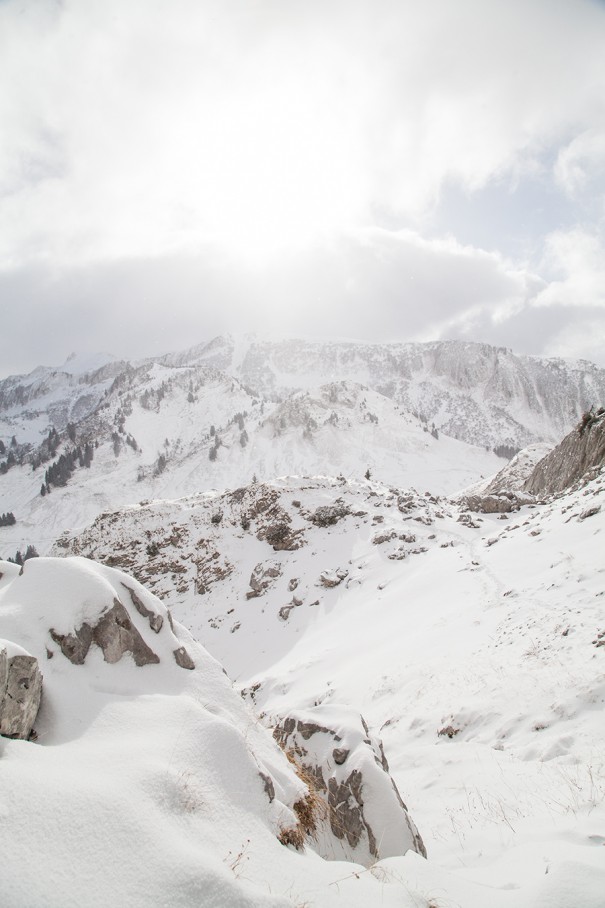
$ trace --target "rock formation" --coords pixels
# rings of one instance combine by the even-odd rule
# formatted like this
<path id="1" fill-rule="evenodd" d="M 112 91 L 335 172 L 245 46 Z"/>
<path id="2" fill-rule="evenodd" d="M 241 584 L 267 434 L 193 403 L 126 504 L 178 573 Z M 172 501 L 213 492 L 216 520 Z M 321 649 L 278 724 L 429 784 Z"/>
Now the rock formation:
<path id="1" fill-rule="evenodd" d="M 277 562 L 260 562 L 255 566 L 251 575 L 249 583 L 251 590 L 245 594 L 248 599 L 258 597 L 263 595 L 281 574 L 281 565 Z"/>
<path id="2" fill-rule="evenodd" d="M 371 736 L 364 719 L 352 710 L 321 706 L 284 716 L 274 727 L 274 736 L 311 790 L 312 798 L 305 812 L 307 829 L 311 829 L 315 847 L 324 858 L 352 860 L 368 866 L 382 858 L 404 853 L 410 849 L 426 857 L 425 847 L 391 776 L 381 742 Z"/>
<path id="3" fill-rule="evenodd" d="M 135 581 L 109 568 L 99 568 L 82 558 L 60 559 L 36 558 L 27 562 L 11 584 L 24 597 L 35 596 L 37 601 L 44 600 L 45 584 L 51 588 L 56 577 L 69 590 L 68 598 L 56 603 L 53 595 L 48 596 L 48 607 L 39 616 L 40 652 L 36 651 L 37 657 L 53 658 L 58 651 L 75 666 L 83 666 L 92 647 L 99 647 L 106 663 L 115 664 L 128 655 L 138 668 L 168 660 L 173 661 L 182 669 L 194 669 L 194 661 L 174 632 L 169 612 L 141 586 L 135 589 Z M 14 628 L 18 629 L 17 614 L 10 606 L 4 611 L 0 596 L 0 626 L 8 636 Z M 44 625 L 48 614 L 55 618 Z"/>
<path id="4" fill-rule="evenodd" d="M 489 481 L 482 481 L 465 490 L 458 498 L 461 504 L 466 505 L 470 511 L 484 513 L 509 513 L 532 501 L 533 497 L 524 491 L 524 485 L 531 475 L 537 463 L 552 451 L 552 446 L 542 443 L 538 443 L 522 449 Z"/>
<path id="5" fill-rule="evenodd" d="M 551 453 L 539 461 L 523 487 L 525 491 L 537 496 L 545 496 L 559 493 L 569 488 L 577 482 L 599 471 L 605 461 L 605 410 L 601 407 L 595 412 L 591 411 L 585 414 L 580 422 Z"/>
<path id="6" fill-rule="evenodd" d="M 36 658 L 32 656 L 11 642 L 0 640 L 0 735 L 12 738 L 29 739 L 39 710 L 42 693 L 42 676 Z"/>

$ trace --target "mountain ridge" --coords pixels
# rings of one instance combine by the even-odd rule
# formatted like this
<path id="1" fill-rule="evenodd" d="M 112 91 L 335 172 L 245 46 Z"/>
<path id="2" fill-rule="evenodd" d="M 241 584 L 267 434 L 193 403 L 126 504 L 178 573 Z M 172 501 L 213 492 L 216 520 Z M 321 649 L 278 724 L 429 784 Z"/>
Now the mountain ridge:
<path id="1" fill-rule="evenodd" d="M 572 363 L 562 360 L 517 355 L 507 348 L 462 341 L 374 344 L 346 341 L 320 341 L 292 338 L 271 341 L 255 335 L 223 335 L 185 350 L 131 362 L 114 360 L 96 371 L 82 374 L 77 383 L 94 388 L 110 374 L 115 377 L 131 368 L 140 369 L 155 363 L 172 368 L 207 365 L 240 380 L 258 395 L 274 402 L 284 399 L 288 394 L 333 381 L 352 380 L 365 384 L 436 426 L 439 431 L 469 443 L 520 448 L 539 441 L 557 442 L 590 407 L 600 405 L 605 396 L 605 370 L 585 361 Z M 28 376 L 13 376 L 0 382 L 0 411 L 6 411 L 42 397 L 44 381 L 60 383 L 61 370 L 40 367 Z M 63 406 L 63 416 L 54 414 L 66 424 L 69 410 Z M 8 430 L 0 425 L 1 438 Z"/>
<path id="2" fill-rule="evenodd" d="M 4 512 L 14 513 L 17 524 L 0 528 L 0 548 L 7 557 L 33 543 L 42 552 L 64 528 L 87 525 L 99 513 L 144 499 L 180 497 L 204 489 L 236 488 L 252 480 L 291 474 L 362 477 L 366 472 L 393 485 L 450 494 L 497 473 L 505 459 L 529 442 L 555 443 L 577 422 L 582 411 L 605 395 L 605 370 L 516 357 L 506 349 L 460 342 L 380 345 L 268 339 L 244 337 L 219 337 L 177 356 L 151 358 L 141 362 L 108 361 L 92 372 L 75 375 L 51 369 L 37 369 L 27 377 L 0 381 L 0 486 Z"/>

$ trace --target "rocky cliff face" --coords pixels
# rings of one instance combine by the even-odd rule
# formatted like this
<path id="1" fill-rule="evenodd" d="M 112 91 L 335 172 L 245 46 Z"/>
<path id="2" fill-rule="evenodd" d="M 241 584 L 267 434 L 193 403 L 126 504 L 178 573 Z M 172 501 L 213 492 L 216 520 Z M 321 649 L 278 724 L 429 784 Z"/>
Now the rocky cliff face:
<path id="1" fill-rule="evenodd" d="M 605 371 L 587 362 L 570 363 L 562 360 L 515 355 L 510 349 L 471 342 L 451 341 L 420 343 L 368 344 L 355 342 L 225 336 L 164 359 L 167 364 L 183 366 L 203 363 L 236 376 L 248 386 L 269 399 L 282 399 L 294 390 L 307 389 L 310 385 L 349 379 L 360 382 L 388 397 L 407 410 L 415 411 L 443 433 L 469 443 L 518 449 L 539 441 L 556 442 L 590 406 L 601 400 L 605 394 Z"/>
<path id="2" fill-rule="evenodd" d="M 537 464 L 529 478 L 524 485 L 524 491 L 539 496 L 561 493 L 586 476 L 592 476 L 600 470 L 605 460 L 605 410 L 601 407 L 597 412 L 586 413 L 573 431 L 569 433 L 557 447 Z"/>

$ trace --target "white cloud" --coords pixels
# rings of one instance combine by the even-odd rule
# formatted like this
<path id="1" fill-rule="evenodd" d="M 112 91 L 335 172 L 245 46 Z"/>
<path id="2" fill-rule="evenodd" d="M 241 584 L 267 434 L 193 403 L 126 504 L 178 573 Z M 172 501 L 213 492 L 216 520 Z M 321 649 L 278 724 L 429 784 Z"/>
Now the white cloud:
<path id="1" fill-rule="evenodd" d="M 3 325 L 7 356 L 28 342 L 21 319 L 45 326 L 44 344 L 56 344 L 58 362 L 94 328 L 96 345 L 126 354 L 177 346 L 219 330 L 272 327 L 308 333 L 403 338 L 457 335 L 528 345 L 523 326 L 551 318 L 551 327 L 532 338 L 537 353 L 562 326 L 572 305 L 580 324 L 586 305 L 601 305 L 603 269 L 598 229 L 588 222 L 586 197 L 594 192 L 602 155 L 605 72 L 601 62 L 605 7 L 587 0 L 555 5 L 549 0 L 426 0 L 172 0 L 36 0 L 4 0 L 0 5 L 0 281 L 21 314 Z M 426 233 L 446 182 L 470 193 L 498 180 L 514 185 L 523 173 L 551 182 L 580 204 L 576 231 L 550 230 L 542 270 L 549 287 L 522 262 Z M 64 341 L 56 325 L 69 318 L 71 340 Z"/>
<path id="2" fill-rule="evenodd" d="M 605 308 L 605 243 L 601 235 L 578 227 L 569 231 L 555 231 L 546 238 L 543 269 L 555 277 L 535 298 L 534 305 L 544 307 L 555 305 L 586 306 Z"/>
<path id="3" fill-rule="evenodd" d="M 605 366 L 605 312 L 588 314 L 578 322 L 570 321 L 550 338 L 544 349 L 544 354 L 548 356 L 558 356 L 569 359 L 584 359 Z"/>
<path id="4" fill-rule="evenodd" d="M 17 263 L 41 257 L 65 264 L 180 250 L 198 251 L 210 242 L 237 252 L 271 254 L 321 241 L 341 230 L 370 223 L 375 209 L 387 209 L 400 218 L 419 218 L 435 204 L 444 180 L 454 179 L 474 190 L 501 173 L 534 168 L 544 146 L 588 123 L 605 92 L 599 29 L 605 18 L 590 0 L 578 0 L 573 9 L 541 0 L 484 3 L 476 0 L 424 3 L 361 0 L 313 2 L 181 0 L 168 4 L 155 0 L 67 0 L 60 5 L 44 0 L 34 4 L 9 0 L 1 6 L 0 127 L 10 137 L 0 161 L 0 181 L 6 193 L 0 215 L 0 261 Z"/>
<path id="5" fill-rule="evenodd" d="M 600 183 L 598 190 L 605 201 L 605 186 L 603 182 L 605 175 L 605 122 L 602 129 L 593 128 L 585 131 L 576 136 L 571 142 L 559 151 L 554 170 L 556 179 L 559 184 L 569 196 L 574 197 L 580 195 L 589 188 L 594 189 L 596 184 Z M 605 214 L 605 205 L 602 212 Z"/>

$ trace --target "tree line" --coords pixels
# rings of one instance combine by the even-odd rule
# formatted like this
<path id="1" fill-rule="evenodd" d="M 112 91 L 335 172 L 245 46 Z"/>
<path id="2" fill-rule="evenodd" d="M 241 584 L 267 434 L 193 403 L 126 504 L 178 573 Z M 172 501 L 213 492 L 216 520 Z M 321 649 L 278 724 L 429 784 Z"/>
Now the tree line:
<path id="1" fill-rule="evenodd" d="M 61 455 L 54 463 L 49 466 L 45 472 L 44 481 L 41 486 L 41 495 L 44 496 L 50 492 L 51 486 L 60 487 L 64 487 L 67 483 L 77 467 L 90 468 L 94 454 L 94 449 L 91 443 L 86 443 L 83 447 L 79 445 L 75 448 Z"/>

